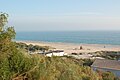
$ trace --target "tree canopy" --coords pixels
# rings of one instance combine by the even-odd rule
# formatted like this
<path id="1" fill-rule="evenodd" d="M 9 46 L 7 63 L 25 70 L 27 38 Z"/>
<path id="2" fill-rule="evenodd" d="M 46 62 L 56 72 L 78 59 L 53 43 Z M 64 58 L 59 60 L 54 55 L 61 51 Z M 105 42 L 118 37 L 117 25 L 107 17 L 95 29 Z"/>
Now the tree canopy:
<path id="1" fill-rule="evenodd" d="M 9 27 L 7 26 L 8 20 L 8 14 L 4 13 L 0 13 L 0 53 L 7 52 L 10 48 L 11 50 L 12 40 L 13 39 L 15 38 L 15 32 L 14 27 Z"/>

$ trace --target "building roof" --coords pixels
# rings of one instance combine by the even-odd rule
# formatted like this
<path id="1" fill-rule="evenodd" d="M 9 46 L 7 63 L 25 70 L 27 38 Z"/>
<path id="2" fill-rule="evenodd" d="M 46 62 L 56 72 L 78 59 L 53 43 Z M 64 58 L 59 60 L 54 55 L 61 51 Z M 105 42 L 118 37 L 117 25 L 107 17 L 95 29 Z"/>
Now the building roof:
<path id="1" fill-rule="evenodd" d="M 92 67 L 104 68 L 109 69 L 120 70 L 120 61 L 113 60 L 103 59 L 96 59 L 94 63 L 93 62 Z"/>

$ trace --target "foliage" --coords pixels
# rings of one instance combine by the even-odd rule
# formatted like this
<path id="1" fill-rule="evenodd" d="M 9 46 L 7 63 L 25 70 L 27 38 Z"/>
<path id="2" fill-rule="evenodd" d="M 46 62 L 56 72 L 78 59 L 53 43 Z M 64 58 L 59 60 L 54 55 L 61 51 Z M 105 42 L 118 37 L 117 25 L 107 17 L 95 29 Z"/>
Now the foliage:
<path id="1" fill-rule="evenodd" d="M 108 71 L 104 72 L 106 71 L 101 71 L 97 70 L 97 72 L 99 76 L 100 80 L 120 80 L 120 79 L 115 76 L 112 72 Z"/>
<path id="2" fill-rule="evenodd" d="M 8 27 L 6 26 L 7 20 L 8 15 L 4 13 L 1 13 L 0 16 L 0 53 L 4 53 L 2 52 L 7 53 L 8 53 L 9 50 L 13 49 L 14 45 L 14 43 L 10 41 L 15 38 L 15 32 L 13 27 Z"/>
<path id="3" fill-rule="evenodd" d="M 19 43 L 16 43 L 16 47 L 21 49 L 25 49 L 27 51 L 33 51 L 31 52 L 40 51 L 38 50 L 42 51 L 46 51 L 50 49 L 50 47 L 48 46 L 42 46 L 29 44 L 29 45 L 26 44 L 21 42 L 17 42 Z"/>
<path id="4" fill-rule="evenodd" d="M 39 57 L 36 53 L 36 55 L 32 55 L 39 59 L 36 60 L 40 60 L 39 61 L 38 65 L 35 66 L 37 67 L 28 73 L 27 74 L 27 75 L 29 79 L 30 80 L 34 80 L 32 79 L 38 80 L 36 79 L 43 80 L 84 80 L 84 78 L 88 78 L 89 76 L 89 80 L 95 80 L 99 79 L 96 77 L 98 76 L 94 74 L 96 73 L 92 71 L 90 67 L 86 67 L 80 66 L 70 59 L 68 58 L 54 57 L 50 58 L 42 56 L 39 55 Z"/>
<path id="5" fill-rule="evenodd" d="M 9 27 L 5 24 L 7 23 L 7 19 L 8 15 L 5 13 L 1 13 L 0 16 L 0 80 L 8 80 L 15 74 L 21 74 L 21 73 L 26 71 L 30 69 L 31 66 L 30 61 L 28 64 L 29 58 L 27 58 L 24 56 L 23 55 L 21 52 L 16 49 L 16 44 L 13 42 L 12 41 L 15 37 L 15 32 L 13 27 Z"/>
<path id="6" fill-rule="evenodd" d="M 115 78 L 113 73 L 109 72 L 105 72 L 102 74 L 103 80 L 114 80 Z"/>
<path id="7" fill-rule="evenodd" d="M 94 60 L 95 59 L 82 59 L 83 61 L 83 65 L 86 66 L 91 66 L 93 64 Z"/>
<path id="8" fill-rule="evenodd" d="M 98 51 L 94 53 L 97 54 L 98 57 L 102 57 L 106 59 L 117 60 L 119 60 L 120 58 L 120 51 Z"/>

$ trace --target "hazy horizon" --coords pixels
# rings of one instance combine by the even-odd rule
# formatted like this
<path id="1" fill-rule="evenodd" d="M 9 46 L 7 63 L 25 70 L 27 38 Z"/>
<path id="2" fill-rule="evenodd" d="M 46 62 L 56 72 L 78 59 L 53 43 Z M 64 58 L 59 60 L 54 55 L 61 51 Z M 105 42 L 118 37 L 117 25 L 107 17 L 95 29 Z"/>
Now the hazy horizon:
<path id="1" fill-rule="evenodd" d="M 119 32 L 120 30 L 113 30 L 115 29 L 111 30 L 108 29 L 104 30 L 100 29 L 102 30 L 95 29 L 97 30 L 92 29 L 90 30 L 30 30 L 32 29 L 28 30 L 27 29 L 23 30 L 25 29 L 21 30 L 17 29 L 16 28 L 17 27 L 13 26 L 14 27 L 17 33 L 18 32 L 87 32 L 85 31 L 94 32 L 98 32 L 96 31 L 101 32 L 106 32 L 104 31 L 112 32 L 110 31 L 115 32 L 113 31 Z"/>
<path id="2" fill-rule="evenodd" d="M 16 31 L 120 31 L 120 4 L 119 6 L 120 0 L 114 0 L 116 1 L 110 0 L 97 0 L 99 1 L 93 0 L 70 0 L 43 0 L 36 0 L 32 1 L 28 0 L 22 0 L 18 1 L 15 0 L 11 1 L 1 1 L 0 6 L 0 12 L 4 12 L 9 14 L 9 24 L 10 26 L 14 26 Z"/>

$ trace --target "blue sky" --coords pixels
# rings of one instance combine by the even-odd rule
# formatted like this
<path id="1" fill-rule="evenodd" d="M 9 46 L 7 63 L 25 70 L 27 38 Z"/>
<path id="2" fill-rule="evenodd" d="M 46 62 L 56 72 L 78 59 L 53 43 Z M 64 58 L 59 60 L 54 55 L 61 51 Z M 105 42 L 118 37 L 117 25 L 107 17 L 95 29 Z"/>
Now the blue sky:
<path id="1" fill-rule="evenodd" d="M 15 26 L 16 31 L 67 31 L 92 30 L 120 30 L 120 0 L 18 0 L 20 1 L 16 0 L 9 1 L 5 0 L 1 0 L 0 3 L 0 11 L 8 13 L 10 17 L 9 18 L 9 25 Z"/>

